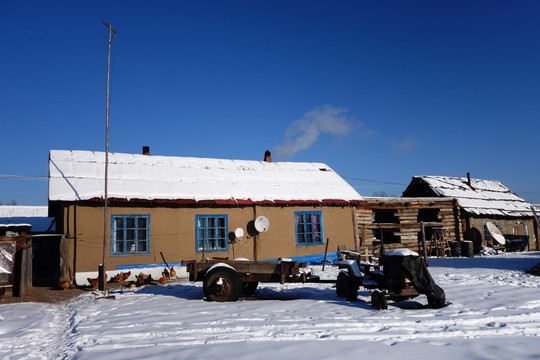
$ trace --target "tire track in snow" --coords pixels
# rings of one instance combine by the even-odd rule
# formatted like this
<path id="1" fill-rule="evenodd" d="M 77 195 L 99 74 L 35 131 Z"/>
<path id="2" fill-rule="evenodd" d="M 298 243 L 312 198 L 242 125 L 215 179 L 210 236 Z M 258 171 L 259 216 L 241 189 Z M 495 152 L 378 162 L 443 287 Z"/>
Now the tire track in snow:
<path id="1" fill-rule="evenodd" d="M 270 342 L 316 340 L 342 340 L 346 341 L 357 340 L 382 341 L 395 343 L 405 341 L 427 341 L 435 339 L 446 340 L 508 335 L 515 336 L 537 336 L 540 332 L 540 314 L 532 314 L 519 314 L 507 316 L 495 316 L 464 318 L 456 318 L 452 320 L 397 320 L 353 321 L 346 322 L 340 321 L 325 322 L 317 318 L 312 322 L 299 320 L 291 324 L 289 320 L 279 324 L 264 324 L 264 322 L 247 326 L 229 326 L 218 321 L 188 325 L 183 323 L 180 328 L 171 329 L 170 323 L 154 324 L 154 328 L 145 330 L 144 326 L 135 324 L 131 328 L 117 329 L 123 334 L 100 335 L 98 331 L 87 331 L 91 328 L 85 328 L 86 334 L 79 338 L 79 344 L 89 344 L 89 348 L 83 345 L 79 350 L 122 349 L 150 346 L 186 346 L 242 342 Z"/>

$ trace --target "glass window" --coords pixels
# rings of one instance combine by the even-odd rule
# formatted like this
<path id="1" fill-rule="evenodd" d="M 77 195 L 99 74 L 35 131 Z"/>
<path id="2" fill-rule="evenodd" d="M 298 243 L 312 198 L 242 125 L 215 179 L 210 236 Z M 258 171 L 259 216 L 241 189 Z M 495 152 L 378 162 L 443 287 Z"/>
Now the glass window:
<path id="1" fill-rule="evenodd" d="M 111 255 L 127 255 L 148 254 L 150 246 L 149 245 L 150 238 L 149 233 L 149 215 L 112 215 L 112 227 L 111 231 L 112 237 Z"/>
<path id="2" fill-rule="evenodd" d="M 309 212 L 295 212 L 296 236 L 296 241 L 299 246 L 319 245 L 324 244 L 324 237 L 322 216 L 322 212 L 318 211 L 311 211 Z"/>
<path id="3" fill-rule="evenodd" d="M 227 239 L 228 229 L 228 219 L 227 215 L 196 215 L 196 251 L 199 252 L 224 251 L 228 251 L 228 243 Z"/>

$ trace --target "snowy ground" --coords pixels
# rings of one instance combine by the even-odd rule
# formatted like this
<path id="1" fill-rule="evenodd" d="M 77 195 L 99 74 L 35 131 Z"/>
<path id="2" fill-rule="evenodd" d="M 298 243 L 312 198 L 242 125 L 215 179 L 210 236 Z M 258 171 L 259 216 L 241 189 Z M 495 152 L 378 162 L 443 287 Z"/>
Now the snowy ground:
<path id="1" fill-rule="evenodd" d="M 388 310 L 378 312 L 369 306 L 369 292 L 361 290 L 358 302 L 339 301 L 331 284 L 263 285 L 256 293 L 259 300 L 245 300 L 232 303 L 204 302 L 201 284 L 185 282 L 117 292 L 114 300 L 99 299 L 89 292 L 65 304 L 18 303 L 0 306 L 0 359 L 209 359 L 267 359 L 347 358 L 470 359 L 540 359 L 540 277 L 525 274 L 522 270 L 540 262 L 540 253 L 535 252 L 471 258 L 430 259 L 430 271 L 436 282 L 445 290 L 448 306 L 441 309 L 428 309 L 425 296 L 390 305 Z M 321 266 L 313 269 L 327 278 L 336 277 L 337 269 L 331 265 L 321 274 Z"/>

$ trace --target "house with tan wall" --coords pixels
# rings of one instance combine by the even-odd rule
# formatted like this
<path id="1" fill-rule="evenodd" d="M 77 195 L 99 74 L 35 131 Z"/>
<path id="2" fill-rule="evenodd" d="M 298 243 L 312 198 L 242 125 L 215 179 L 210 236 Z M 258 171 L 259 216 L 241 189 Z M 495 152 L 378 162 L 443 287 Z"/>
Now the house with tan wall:
<path id="1" fill-rule="evenodd" d="M 49 157 L 49 215 L 57 218 L 57 229 L 68 242 L 65 259 L 79 285 L 84 285 L 87 277 L 96 277 L 98 266 L 104 262 L 109 277 L 123 270 L 144 268 L 159 264 L 209 257 L 242 258 L 261 260 L 283 257 L 301 257 L 324 253 L 329 238 L 334 243 L 354 248 L 356 242 L 354 224 L 356 206 L 363 202 L 363 198 L 344 180 L 327 165 L 320 163 L 275 162 L 109 153 L 107 162 L 108 176 L 105 180 L 105 153 L 88 151 L 51 150 Z M 108 198 L 106 211 L 104 199 Z"/>

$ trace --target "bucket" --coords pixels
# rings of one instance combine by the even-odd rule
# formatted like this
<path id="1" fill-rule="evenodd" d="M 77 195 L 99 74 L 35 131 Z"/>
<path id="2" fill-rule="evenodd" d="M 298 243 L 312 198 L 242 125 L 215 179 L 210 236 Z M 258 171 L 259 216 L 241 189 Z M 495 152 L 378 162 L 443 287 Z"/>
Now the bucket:
<path id="1" fill-rule="evenodd" d="M 469 257 L 470 258 L 474 256 L 473 247 L 473 242 L 469 240 L 465 240 L 461 242 L 461 255 L 465 257 Z"/>

